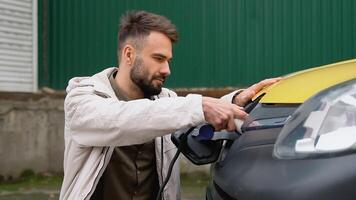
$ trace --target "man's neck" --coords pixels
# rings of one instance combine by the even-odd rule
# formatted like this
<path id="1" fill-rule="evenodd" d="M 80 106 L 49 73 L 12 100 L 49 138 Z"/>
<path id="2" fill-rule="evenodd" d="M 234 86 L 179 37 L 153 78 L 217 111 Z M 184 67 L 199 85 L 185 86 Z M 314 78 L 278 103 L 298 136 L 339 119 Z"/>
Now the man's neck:
<path id="1" fill-rule="evenodd" d="M 118 67 L 119 68 L 115 78 L 115 82 L 117 86 L 123 94 L 124 95 L 133 100 L 136 99 L 140 99 L 144 98 L 144 94 L 138 86 L 134 83 L 132 81 L 130 77 L 130 72 L 128 71 L 124 71 L 128 69 Z"/>

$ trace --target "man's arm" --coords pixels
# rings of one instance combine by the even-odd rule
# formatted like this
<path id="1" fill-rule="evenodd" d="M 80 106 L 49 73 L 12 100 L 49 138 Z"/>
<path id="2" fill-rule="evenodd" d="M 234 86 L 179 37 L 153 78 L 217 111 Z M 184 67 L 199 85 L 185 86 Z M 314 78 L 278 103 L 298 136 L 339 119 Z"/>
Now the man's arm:
<path id="1" fill-rule="evenodd" d="M 78 143 L 84 146 L 118 146 L 138 144 L 144 143 L 154 138 L 180 129 L 198 125 L 205 122 L 202 106 L 202 97 L 199 95 L 189 95 L 186 97 L 163 98 L 153 101 L 146 99 L 135 100 L 126 102 L 117 100 L 116 98 L 104 98 L 91 92 L 91 88 L 80 88 L 81 91 L 75 91 L 68 94 L 65 101 L 66 126 L 70 129 L 73 139 Z"/>

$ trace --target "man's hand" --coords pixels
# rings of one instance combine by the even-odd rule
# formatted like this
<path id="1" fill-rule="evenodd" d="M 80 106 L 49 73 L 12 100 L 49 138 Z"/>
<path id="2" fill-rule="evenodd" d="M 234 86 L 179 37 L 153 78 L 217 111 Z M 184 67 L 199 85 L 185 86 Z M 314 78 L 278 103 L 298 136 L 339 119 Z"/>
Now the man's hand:
<path id="1" fill-rule="evenodd" d="M 243 110 L 242 108 L 236 105 L 219 99 L 208 97 L 203 97 L 203 101 L 202 103 L 205 120 L 212 125 L 215 129 L 215 131 L 219 131 L 225 129 L 229 131 L 233 131 L 237 129 L 236 128 L 234 121 L 235 118 L 240 119 L 245 119 L 247 115 Z"/>
<path id="2" fill-rule="evenodd" d="M 280 78 L 276 78 L 266 79 L 255 84 L 244 90 L 239 94 L 235 96 L 235 98 L 231 101 L 235 104 L 239 106 L 245 106 L 247 102 L 248 102 L 260 91 L 265 87 L 266 87 L 275 83 L 281 80 L 282 78 L 278 77 Z"/>

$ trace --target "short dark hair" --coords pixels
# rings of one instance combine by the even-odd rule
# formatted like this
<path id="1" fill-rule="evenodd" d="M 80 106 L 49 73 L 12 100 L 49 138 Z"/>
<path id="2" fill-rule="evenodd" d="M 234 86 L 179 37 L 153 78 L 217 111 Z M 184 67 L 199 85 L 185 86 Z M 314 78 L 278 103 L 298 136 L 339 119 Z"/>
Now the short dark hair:
<path id="1" fill-rule="evenodd" d="M 142 43 L 142 39 L 144 39 L 149 35 L 151 31 L 156 31 L 164 34 L 170 39 L 172 43 L 178 42 L 178 33 L 176 27 L 170 20 L 163 16 L 152 13 L 145 11 L 129 11 L 120 17 L 120 22 L 118 36 L 118 57 L 120 57 L 122 49 L 124 46 L 125 42 L 129 39 L 137 40 L 135 48 L 139 48 Z"/>

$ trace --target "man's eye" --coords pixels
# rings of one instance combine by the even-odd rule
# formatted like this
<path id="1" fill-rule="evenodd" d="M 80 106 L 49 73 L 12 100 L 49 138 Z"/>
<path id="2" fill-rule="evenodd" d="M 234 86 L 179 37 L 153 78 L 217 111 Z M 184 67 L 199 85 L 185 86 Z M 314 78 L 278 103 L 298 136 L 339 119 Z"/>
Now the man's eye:
<path id="1" fill-rule="evenodd" d="M 164 58 L 160 57 L 155 57 L 156 60 L 160 62 L 163 62 L 164 60 Z"/>

